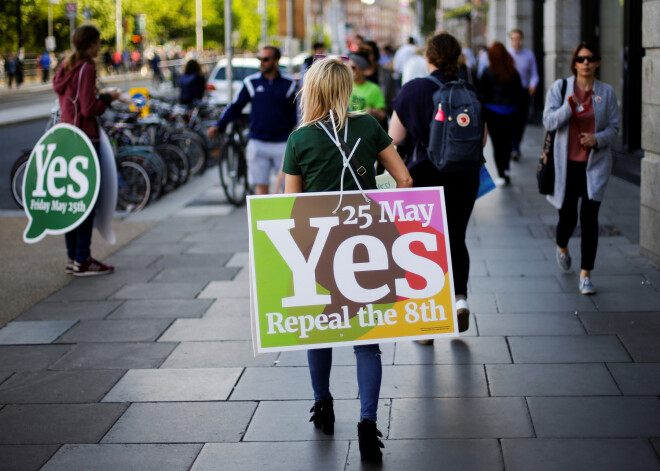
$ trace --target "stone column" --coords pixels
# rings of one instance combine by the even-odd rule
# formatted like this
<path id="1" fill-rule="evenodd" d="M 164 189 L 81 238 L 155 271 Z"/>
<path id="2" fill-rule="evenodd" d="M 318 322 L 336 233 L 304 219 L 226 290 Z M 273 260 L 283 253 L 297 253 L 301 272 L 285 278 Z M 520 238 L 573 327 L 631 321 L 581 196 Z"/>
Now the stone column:
<path id="1" fill-rule="evenodd" d="M 532 48 L 533 22 L 533 2 L 529 0 L 506 0 L 506 7 L 507 11 L 506 22 L 506 30 L 507 42 L 502 41 L 509 47 L 508 33 L 513 29 L 518 29 L 522 30 L 525 38 L 524 47 L 530 49 Z"/>
<path id="2" fill-rule="evenodd" d="M 507 38 L 507 0 L 491 0 L 489 4 L 488 24 L 487 33 L 487 40 L 489 44 L 497 40 L 506 44 Z"/>
<path id="3" fill-rule="evenodd" d="M 657 85 L 660 81 L 660 30 L 657 25 L 660 20 L 660 0 L 647 0 L 643 2 L 642 21 L 642 45 L 646 50 L 646 55 L 642 61 L 642 148 L 645 153 L 641 163 L 640 234 L 640 253 L 660 266 L 660 132 L 660 90 Z"/>
<path id="4" fill-rule="evenodd" d="M 545 55 L 544 63 L 545 69 L 544 82 L 547 89 L 542 92 L 545 94 L 554 81 L 570 75 L 570 59 L 573 49 L 580 39 L 580 3 L 572 0 L 546 0 L 544 4 L 544 33 Z"/>

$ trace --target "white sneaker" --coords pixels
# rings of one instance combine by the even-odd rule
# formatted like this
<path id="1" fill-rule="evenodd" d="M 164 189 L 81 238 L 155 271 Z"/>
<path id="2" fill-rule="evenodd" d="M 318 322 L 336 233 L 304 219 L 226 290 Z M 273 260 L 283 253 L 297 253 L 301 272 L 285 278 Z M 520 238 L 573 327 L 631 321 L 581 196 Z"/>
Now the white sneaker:
<path id="1" fill-rule="evenodd" d="M 595 287 L 594 286 L 589 277 L 584 277 L 586 278 L 581 279 L 579 285 L 579 287 L 581 294 L 587 295 L 591 295 L 596 293 Z"/>
<path id="2" fill-rule="evenodd" d="M 500 177 L 494 179 L 494 183 L 499 187 L 502 187 L 506 185 L 506 181 L 504 178 Z"/>

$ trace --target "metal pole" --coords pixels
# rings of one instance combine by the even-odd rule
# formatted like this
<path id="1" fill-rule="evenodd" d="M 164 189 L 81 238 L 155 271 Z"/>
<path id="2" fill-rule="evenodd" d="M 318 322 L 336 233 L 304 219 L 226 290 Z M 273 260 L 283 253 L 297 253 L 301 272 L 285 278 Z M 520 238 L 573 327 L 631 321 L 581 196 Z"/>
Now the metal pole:
<path id="1" fill-rule="evenodd" d="M 17 0 L 17 27 L 18 45 L 18 49 L 19 53 L 23 45 L 22 29 L 21 0 Z"/>
<path id="2" fill-rule="evenodd" d="M 75 28 L 75 19 L 73 18 L 69 18 L 70 28 L 70 47 L 72 51 L 73 49 L 73 42 L 72 42 L 74 30 Z"/>
<path id="3" fill-rule="evenodd" d="M 203 32 L 202 9 L 202 0 L 196 0 L 196 33 L 197 51 L 201 58 L 201 56 L 203 49 Z"/>
<path id="4" fill-rule="evenodd" d="M 225 0 L 224 4 L 225 24 L 225 53 L 227 61 L 226 71 L 227 91 L 228 104 L 233 101 L 232 78 L 233 80 L 232 65 L 233 52 L 232 43 L 232 7 L 231 9 L 232 0 Z"/>
<path id="5" fill-rule="evenodd" d="M 261 31 L 260 42 L 260 48 L 262 48 L 268 44 L 267 14 L 267 0 L 259 0 L 258 8 L 260 17 L 260 27 Z"/>
<path id="6" fill-rule="evenodd" d="M 122 30 L 123 32 L 122 22 L 121 0 L 115 0 L 116 6 L 115 12 L 116 16 L 115 22 L 116 32 L 116 50 L 121 54 L 123 49 L 122 44 L 123 46 Z"/>
<path id="7" fill-rule="evenodd" d="M 49 0 L 48 7 L 48 35 L 49 37 L 53 36 L 53 21 L 52 6 L 52 2 Z"/>

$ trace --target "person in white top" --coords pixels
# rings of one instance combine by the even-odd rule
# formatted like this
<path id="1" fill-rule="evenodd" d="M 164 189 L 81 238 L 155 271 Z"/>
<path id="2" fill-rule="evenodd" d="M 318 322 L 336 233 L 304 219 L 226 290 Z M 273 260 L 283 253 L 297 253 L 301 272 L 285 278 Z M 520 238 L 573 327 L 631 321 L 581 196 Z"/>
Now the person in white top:
<path id="1" fill-rule="evenodd" d="M 528 94 L 525 94 L 525 99 L 519 108 L 518 115 L 516 121 L 516 127 L 512 141 L 512 149 L 511 158 L 515 161 L 519 160 L 520 156 L 520 142 L 521 142 L 528 116 L 530 103 L 539 82 L 539 78 L 536 60 L 534 54 L 531 50 L 523 48 L 523 44 L 524 36 L 522 31 L 518 29 L 512 29 L 509 34 L 511 45 L 508 51 L 512 56 L 520 76 L 523 88 L 527 89 Z"/>
<path id="2" fill-rule="evenodd" d="M 402 76 L 404 67 L 407 61 L 414 55 L 417 48 L 415 41 L 413 37 L 409 37 L 408 44 L 405 44 L 399 47 L 394 55 L 393 62 L 393 69 L 397 79 L 398 79 Z"/>

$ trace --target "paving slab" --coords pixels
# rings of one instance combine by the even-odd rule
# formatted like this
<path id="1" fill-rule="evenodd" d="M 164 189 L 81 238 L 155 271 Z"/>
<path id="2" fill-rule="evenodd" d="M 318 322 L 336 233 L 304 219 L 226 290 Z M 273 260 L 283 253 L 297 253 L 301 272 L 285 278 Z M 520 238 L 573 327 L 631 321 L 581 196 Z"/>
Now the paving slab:
<path id="1" fill-rule="evenodd" d="M 536 471 L 556 471 L 613 470 L 656 471 L 660 469 L 660 463 L 648 441 L 636 439 L 612 439 L 502 439 L 502 449 L 506 471 L 524 471 L 532 469 Z"/>
<path id="2" fill-rule="evenodd" d="M 53 458 L 43 467 L 41 471 L 70 471 L 75 469 L 89 471 L 111 471 L 124 470 L 159 471 L 163 470 L 174 471 L 188 471 L 202 448 L 202 444 L 90 444 L 66 444 L 60 448 Z"/>
<path id="3" fill-rule="evenodd" d="M 42 466 L 58 449 L 59 445 L 0 445 L 0 461 L 3 471 L 38 471 Z"/>
<path id="4" fill-rule="evenodd" d="M 470 280 L 469 284 L 471 292 L 496 294 L 505 293 L 543 293 L 562 292 L 562 288 L 559 284 L 554 276 L 506 276 L 486 277 L 470 276 Z"/>
<path id="5" fill-rule="evenodd" d="M 231 281 L 211 281 L 199 295 L 198 298 L 217 298 L 221 299 L 238 297 L 243 298 L 249 298 L 249 283 L 238 283 Z"/>
<path id="6" fill-rule="evenodd" d="M 622 394 L 604 364 L 585 364 L 524 364 L 502 365 L 486 365 L 486 372 L 492 396 L 584 396 L 619 395 Z"/>
<path id="7" fill-rule="evenodd" d="M 416 439 L 414 440 L 386 440 L 383 452 L 383 468 L 398 470 L 413 470 L 472 471 L 499 471 L 503 469 L 500 447 L 495 439 L 445 440 L 426 440 Z M 360 462 L 358 442 L 351 442 L 346 470 L 381 469 L 381 466 L 367 466 Z"/>
<path id="8" fill-rule="evenodd" d="M 75 279 L 66 286 L 46 299 L 47 302 L 54 301 L 88 301 L 105 300 L 126 285 L 131 285 L 135 283 L 143 283 L 153 278 L 159 271 L 159 269 L 151 268 L 139 269 L 127 268 L 123 271 L 117 270 L 111 275 L 99 277 L 80 277 Z"/>
<path id="9" fill-rule="evenodd" d="M 190 471 L 216 471 L 221 462 L 224 469 L 235 471 L 253 471 L 259 469 L 272 469 L 280 464 L 285 464 L 287 471 L 308 471 L 312 468 L 316 471 L 333 471 L 344 469 L 348 452 L 349 442 L 345 441 L 321 441 L 317 442 L 252 443 L 227 444 L 223 443 L 209 443 L 204 446 Z"/>
<path id="10" fill-rule="evenodd" d="M 204 288 L 207 282 L 204 281 L 200 282 L 195 282 L 147 283 L 133 283 L 122 288 L 110 297 L 114 299 L 194 299 Z"/>
<path id="11" fill-rule="evenodd" d="M 470 292 L 468 294 L 469 296 L 468 301 L 470 309 L 472 313 L 487 312 L 498 312 L 498 309 L 495 294 L 474 293 Z M 471 323 L 472 326 L 472 320 Z"/>
<path id="12" fill-rule="evenodd" d="M 395 439 L 466 438 L 514 438 L 533 437 L 534 433 L 524 398 L 503 398 L 489 397 L 487 398 L 444 398 L 398 399 L 392 400 L 392 411 L 389 437 Z"/>
<path id="13" fill-rule="evenodd" d="M 649 396 L 653 395 L 660 396 L 660 363 L 608 363 L 607 366 L 624 395 L 629 396 L 641 395 L 642 396 Z"/>
<path id="14" fill-rule="evenodd" d="M 74 347 L 69 345 L 33 345 L 29 346 L 0 346 L 0 371 L 38 371 L 46 369 L 67 353 L 71 351 Z"/>
<path id="15" fill-rule="evenodd" d="M 628 295 L 641 296 L 645 296 L 649 294 L 657 294 L 654 288 L 646 284 L 644 276 L 640 274 L 604 275 L 599 275 L 595 269 L 592 279 L 598 291 L 598 295 L 596 301 L 600 300 L 604 294 L 618 293 L 622 296 Z M 567 292 L 574 291 L 577 284 L 577 275 L 575 279 L 559 274 L 557 278 Z M 607 310 L 612 310 L 608 306 Z"/>
<path id="16" fill-rule="evenodd" d="M 582 312 L 578 314 L 588 333 L 592 335 L 622 334 L 629 335 L 660 335 L 660 312 Z"/>
<path id="17" fill-rule="evenodd" d="M 598 310 L 607 311 L 624 311 L 628 312 L 635 311 L 653 311 L 657 312 L 660 305 L 660 294 L 650 288 L 646 288 L 648 292 L 643 294 L 632 292 L 621 293 L 601 292 L 593 297 L 596 306 Z"/>
<path id="18" fill-rule="evenodd" d="M 202 268 L 207 268 L 224 267 L 230 259 L 232 255 L 231 252 L 223 252 L 225 253 L 206 254 L 202 255 L 184 254 L 166 254 L 161 256 L 152 266 L 154 268 L 193 268 L 197 267 Z"/>
<path id="19" fill-rule="evenodd" d="M 250 368 L 245 371 L 230 398 L 233 401 L 258 400 L 282 400 L 313 399 L 313 392 L 308 367 L 280 367 L 276 368 Z M 358 397 L 358 390 L 356 372 L 356 368 L 351 366 L 332 366 L 330 378 L 330 388 L 332 396 L 336 399 L 353 399 Z"/>
<path id="20" fill-rule="evenodd" d="M 490 276 L 523 276 L 527 277 L 542 276 L 555 276 L 559 270 L 556 261 L 552 260 L 489 260 L 485 260 Z"/>
<path id="21" fill-rule="evenodd" d="M 250 317 L 250 302 L 248 297 L 240 297 L 232 298 L 225 298 L 215 299 L 211 298 L 199 299 L 200 300 L 213 302 L 204 315 L 203 318 L 224 317 Z"/>
<path id="22" fill-rule="evenodd" d="M 559 312 L 591 311 L 595 311 L 595 303 L 591 300 L 594 296 L 586 296 L 579 293 L 576 285 L 575 293 L 533 293 L 527 294 L 519 293 L 514 296 L 503 294 L 496 294 L 497 303 L 500 312 L 507 313 Z"/>
<path id="23" fill-rule="evenodd" d="M 188 243 L 173 243 L 169 242 L 153 243 L 147 241 L 143 242 L 138 240 L 118 251 L 117 253 L 121 255 L 145 255 L 156 254 L 158 255 L 166 253 L 173 254 L 179 254 L 184 252 L 191 247 L 192 244 Z"/>
<path id="24" fill-rule="evenodd" d="M 480 336 L 523 336 L 546 335 L 578 335 L 585 334 L 584 328 L 575 314 L 571 313 L 533 313 L 531 314 L 476 314 L 476 321 Z"/>
<path id="25" fill-rule="evenodd" d="M 290 366 L 308 367 L 307 350 L 293 351 L 281 352 L 277 363 L 277 367 Z M 353 347 L 334 347 L 332 350 L 332 365 L 356 365 L 356 360 Z M 392 365 L 394 362 L 394 353 L 398 343 L 380 343 L 379 347 L 381 351 L 381 361 L 383 365 Z"/>
<path id="26" fill-rule="evenodd" d="M 313 425 L 309 420 L 311 416 L 310 409 L 314 404 L 313 399 L 303 401 L 260 401 L 256 411 L 243 438 L 243 442 L 266 442 L 311 441 L 328 440 L 335 441 L 357 439 L 357 424 L 360 419 L 360 401 L 356 399 L 344 400 L 336 399 L 333 404 L 335 416 L 335 430 L 334 435 L 327 435 Z M 391 401 L 381 396 L 378 405 L 378 427 L 385 435 L 389 427 Z"/>
<path id="27" fill-rule="evenodd" d="M 470 259 L 475 261 L 482 260 L 510 260 L 514 261 L 541 260 L 545 260 L 546 258 L 541 249 L 534 247 L 513 248 L 511 247 L 489 247 L 485 248 L 469 248 Z M 519 232 L 513 232 L 514 236 L 516 233 L 519 235 L 527 232 L 526 228 L 522 228 Z M 497 233 L 497 228 L 487 228 L 485 231 L 495 230 Z"/>
<path id="28" fill-rule="evenodd" d="M 635 362 L 651 362 L 660 363 L 660 335 L 643 335 L 621 334 L 619 337 L 621 341 Z"/>
<path id="29" fill-rule="evenodd" d="M 196 319 L 178 319 L 167 329 L 159 339 L 159 341 L 206 341 L 229 340 L 249 340 L 252 338 L 250 321 L 249 317 L 244 316 L 242 317 L 220 317 Z"/>
<path id="30" fill-rule="evenodd" d="M 0 385 L 7 379 L 14 374 L 13 372 L 9 371 L 0 371 Z"/>
<path id="31" fill-rule="evenodd" d="M 85 301 L 81 302 L 41 302 L 19 316 L 16 321 L 43 321 L 66 320 L 79 320 L 102 319 L 115 310 L 123 303 L 120 301 L 96 301 L 92 302 Z"/>
<path id="32" fill-rule="evenodd" d="M 102 443 L 188 443 L 231 442 L 236 443 L 240 441 L 257 406 L 257 402 L 238 402 L 234 403 L 220 402 L 183 402 L 181 403 L 139 403 L 131 405 L 125 413 L 103 438 Z"/>
<path id="33" fill-rule="evenodd" d="M 575 437 L 594 438 L 605 438 L 610 437 L 627 438 L 656 437 L 660 435 L 660 399 L 656 397 L 528 397 L 527 402 L 537 436 L 543 438 L 571 438 Z"/>
<path id="34" fill-rule="evenodd" d="M 229 252 L 240 251 L 244 252 L 249 249 L 247 236 L 242 240 L 231 240 L 225 241 L 220 244 L 216 242 L 210 243 L 202 243 L 192 244 L 185 252 L 185 254 L 221 254 Z"/>
<path id="35" fill-rule="evenodd" d="M 128 406 L 124 404 L 51 404 L 47 405 L 9 405 L 0 410 L 0 444 L 50 444 L 73 443 L 97 443 L 124 412 Z"/>
<path id="36" fill-rule="evenodd" d="M 168 327 L 173 322 L 169 319 L 142 320 L 144 319 L 131 319 L 129 320 L 87 320 L 78 322 L 75 327 L 72 328 L 58 339 L 56 343 L 113 342 L 144 342 L 155 341 Z"/>
<path id="37" fill-rule="evenodd" d="M 199 368 L 194 370 L 186 369 L 153 369 L 129 370 L 104 398 L 102 402 L 180 402 L 203 401 L 226 401 L 244 368 Z"/>
<path id="38" fill-rule="evenodd" d="M 421 345 L 415 342 L 398 342 L 395 356 L 395 364 L 399 365 L 408 364 L 463 364 L 508 363 L 512 362 L 505 337 L 462 337 L 457 339 L 436 340 L 433 346 Z"/>
<path id="39" fill-rule="evenodd" d="M 106 318 L 111 320 L 126 319 L 157 319 L 194 318 L 199 318 L 207 311 L 212 302 L 211 300 L 191 299 L 176 299 L 160 300 L 157 299 L 153 300 L 129 300 L 124 302 Z"/>
<path id="40" fill-rule="evenodd" d="M 114 386 L 124 373 L 123 371 L 113 370 L 93 370 L 89 371 L 60 371 L 20 372 L 15 374 L 0 386 L 0 402 L 11 404 L 38 404 L 91 403 L 98 402 Z"/>
<path id="41" fill-rule="evenodd" d="M 194 342 L 181 342 L 163 364 L 160 368 L 217 368 L 240 367 L 262 367 L 275 366 L 278 362 L 279 353 L 261 354 L 254 358 L 252 341 L 216 341 Z"/>
<path id="42" fill-rule="evenodd" d="M 583 363 L 606 362 L 625 362 L 630 361 L 630 357 L 617 337 L 613 336 L 531 336 L 527 337 L 512 337 L 508 339 L 512 355 L 515 363 Z"/>
<path id="43" fill-rule="evenodd" d="M 29 321 L 21 322 L 15 321 L 9 323 L 0 330 L 0 345 L 42 344 L 47 344 L 51 343 L 57 339 L 65 332 L 71 328 L 78 321 L 72 320 L 61 320 L 59 321 Z"/>
<path id="44" fill-rule="evenodd" d="M 154 278 L 153 282 L 201 282 L 206 283 L 210 280 L 232 280 L 241 268 L 234 267 L 225 267 L 219 266 L 217 267 L 205 268 L 201 267 L 165 268 Z"/>
<path id="45" fill-rule="evenodd" d="M 176 343 L 132 342 L 134 343 L 103 343 L 97 344 L 93 343 L 81 344 L 76 345 L 68 354 L 58 360 L 50 367 L 54 370 L 95 369 L 120 369 L 124 370 L 142 368 L 158 368 L 177 345 Z"/>
<path id="46" fill-rule="evenodd" d="M 122 255 L 116 253 L 106 259 L 106 262 L 115 266 L 116 271 L 121 272 L 136 268 L 143 269 L 147 268 L 162 256 L 161 254 L 142 254 Z M 145 234 L 151 234 L 151 231 L 150 231 Z"/>
<path id="47" fill-rule="evenodd" d="M 396 365 L 396 366 L 383 366 L 383 376 L 380 397 L 391 398 L 454 397 L 485 397 L 490 396 L 483 365 Z"/>

